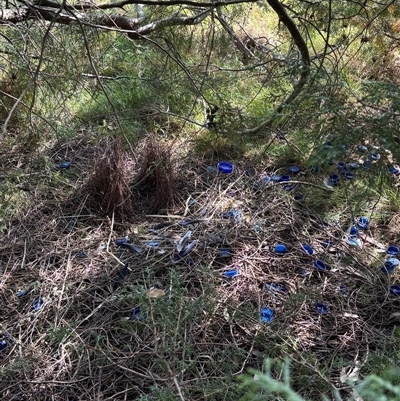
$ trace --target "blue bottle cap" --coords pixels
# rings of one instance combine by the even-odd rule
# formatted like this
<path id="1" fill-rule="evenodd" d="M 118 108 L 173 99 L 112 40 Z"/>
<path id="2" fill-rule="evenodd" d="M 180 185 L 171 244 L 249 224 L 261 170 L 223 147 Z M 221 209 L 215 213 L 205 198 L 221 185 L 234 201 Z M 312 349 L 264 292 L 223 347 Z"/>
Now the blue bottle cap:
<path id="1" fill-rule="evenodd" d="M 328 184 L 332 186 L 337 186 L 339 183 L 339 176 L 337 174 L 333 174 L 329 176 L 328 180 Z"/>
<path id="2" fill-rule="evenodd" d="M 302 244 L 302 248 L 305 253 L 309 255 L 312 255 L 314 251 L 313 252 L 313 248 L 310 245 L 305 243 L 306 244 Z"/>
<path id="3" fill-rule="evenodd" d="M 396 246 L 389 246 L 386 251 L 388 255 L 392 256 L 396 256 L 399 252 L 399 248 Z"/>
<path id="4" fill-rule="evenodd" d="M 289 169 L 290 172 L 294 174 L 296 174 L 300 172 L 300 168 L 297 166 L 291 166 Z"/>
<path id="5" fill-rule="evenodd" d="M 382 272 L 387 273 L 389 274 L 393 272 L 399 264 L 399 260 L 395 258 L 389 258 L 384 262 L 384 266 L 381 269 Z"/>
<path id="6" fill-rule="evenodd" d="M 363 168 L 366 169 L 370 169 L 372 165 L 372 161 L 370 160 L 365 160 L 362 165 Z"/>
<path id="7" fill-rule="evenodd" d="M 223 173 L 227 174 L 232 173 L 232 172 L 234 169 L 233 165 L 231 163 L 224 161 L 222 161 L 218 163 L 218 170 Z"/>
<path id="8" fill-rule="evenodd" d="M 272 177 L 271 177 L 273 181 L 277 182 L 281 181 L 281 176 L 279 175 L 272 175 Z"/>
<path id="9" fill-rule="evenodd" d="M 352 246 L 359 247 L 361 247 L 361 240 L 355 236 L 349 236 L 348 240 L 347 238 L 347 243 Z"/>
<path id="10" fill-rule="evenodd" d="M 341 161 L 337 163 L 338 170 L 341 171 L 346 169 L 346 163 L 342 161 Z"/>
<path id="11" fill-rule="evenodd" d="M 364 230 L 368 229 L 369 225 L 369 219 L 367 217 L 363 216 L 364 217 L 360 217 L 357 222 L 358 227 Z"/>
<path id="12" fill-rule="evenodd" d="M 286 254 L 287 250 L 286 246 L 282 244 L 277 244 L 274 249 L 274 251 L 277 255 L 281 255 L 281 256 L 285 254 Z"/>
<path id="13" fill-rule="evenodd" d="M 349 164 L 350 168 L 353 169 L 357 169 L 359 168 L 359 164 L 355 162 L 353 162 Z"/>
<path id="14" fill-rule="evenodd" d="M 288 175 L 283 175 L 282 177 L 281 175 L 280 181 L 283 182 L 287 182 L 291 180 L 291 177 Z"/>
<path id="15" fill-rule="evenodd" d="M 236 270 L 228 270 L 223 273 L 223 276 L 227 278 L 232 278 L 237 276 L 238 275 L 238 271 Z"/>
<path id="16" fill-rule="evenodd" d="M 400 169 L 394 166 L 388 166 L 388 171 L 393 174 L 396 175 L 400 173 Z"/>
<path id="17" fill-rule="evenodd" d="M 351 227 L 349 232 L 350 236 L 357 236 L 359 233 L 359 231 L 356 226 L 353 226 Z"/>
<path id="18" fill-rule="evenodd" d="M 357 148 L 358 151 L 362 153 L 363 153 L 367 152 L 368 148 L 367 147 L 363 145 L 359 145 Z"/>
<path id="19" fill-rule="evenodd" d="M 400 286 L 398 285 L 391 285 L 389 289 L 390 293 L 390 294 L 398 296 L 400 296 Z"/>
<path id="20" fill-rule="evenodd" d="M 350 180 L 354 178 L 354 174 L 353 173 L 348 171 L 344 171 L 343 173 L 343 177 L 348 180 Z"/>
<path id="21" fill-rule="evenodd" d="M 374 153 L 370 155 L 370 159 L 373 160 L 377 160 L 381 157 L 380 156 L 378 153 Z"/>
<path id="22" fill-rule="evenodd" d="M 274 311 L 271 309 L 267 307 L 263 307 L 262 309 L 261 307 L 260 317 L 261 321 L 265 323 L 271 323 L 273 319 Z"/>
<path id="23" fill-rule="evenodd" d="M 317 270 L 322 271 L 326 271 L 327 269 L 327 267 L 325 263 L 319 260 L 317 260 L 314 262 L 314 266 Z"/>
<path id="24" fill-rule="evenodd" d="M 60 169 L 69 169 L 71 165 L 72 164 L 68 161 L 64 161 L 59 164 Z"/>
<path id="25" fill-rule="evenodd" d="M 329 306 L 327 304 L 323 303 L 317 303 L 314 308 L 315 311 L 319 314 L 323 315 L 327 314 L 329 310 Z"/>

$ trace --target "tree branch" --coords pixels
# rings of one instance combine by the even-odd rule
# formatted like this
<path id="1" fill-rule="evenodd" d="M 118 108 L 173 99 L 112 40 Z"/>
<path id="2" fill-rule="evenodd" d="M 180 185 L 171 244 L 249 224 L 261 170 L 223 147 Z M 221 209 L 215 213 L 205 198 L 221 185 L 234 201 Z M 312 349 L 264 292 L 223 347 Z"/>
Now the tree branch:
<path id="1" fill-rule="evenodd" d="M 271 124 L 276 117 L 278 115 L 282 112 L 287 105 L 288 105 L 299 95 L 306 83 L 310 72 L 310 57 L 308 48 L 295 23 L 291 17 L 287 13 L 281 2 L 277 0 L 266 0 L 279 17 L 279 20 L 285 25 L 292 37 L 295 44 L 301 55 L 301 62 L 302 64 L 300 78 L 294 86 L 293 90 L 281 103 L 275 110 L 272 116 L 254 128 L 246 129 L 240 132 L 243 134 L 253 134 L 258 132 L 265 127 Z"/>

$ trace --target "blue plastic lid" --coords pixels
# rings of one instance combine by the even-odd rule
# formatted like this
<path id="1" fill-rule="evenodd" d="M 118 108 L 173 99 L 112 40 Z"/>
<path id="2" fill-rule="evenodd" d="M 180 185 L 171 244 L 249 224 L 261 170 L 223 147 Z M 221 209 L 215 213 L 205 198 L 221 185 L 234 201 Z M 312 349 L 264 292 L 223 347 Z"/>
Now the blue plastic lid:
<path id="1" fill-rule="evenodd" d="M 363 145 L 359 145 L 357 148 L 358 151 L 361 152 L 367 152 L 368 148 L 367 147 Z"/>
<path id="2" fill-rule="evenodd" d="M 238 271 L 236 270 L 228 270 L 223 273 L 223 276 L 227 278 L 232 278 L 237 276 L 238 275 Z"/>
<path id="3" fill-rule="evenodd" d="M 289 169 L 290 172 L 294 174 L 296 174 L 300 172 L 300 168 L 297 166 L 291 166 Z"/>
<path id="4" fill-rule="evenodd" d="M 389 274 L 393 272 L 399 264 L 399 260 L 395 258 L 389 258 L 384 262 L 384 266 L 381 269 L 382 272 L 387 273 Z"/>
<path id="5" fill-rule="evenodd" d="M 380 156 L 378 153 L 374 153 L 370 155 L 370 158 L 373 160 L 377 160 L 381 157 Z"/>
<path id="6" fill-rule="evenodd" d="M 394 166 L 388 166 L 388 171 L 393 174 L 396 175 L 400 173 L 400 169 Z"/>
<path id="7" fill-rule="evenodd" d="M 353 169 L 357 169 L 359 168 L 359 164 L 355 162 L 353 162 L 349 164 L 350 168 Z"/>
<path id="8" fill-rule="evenodd" d="M 396 256 L 399 252 L 399 248 L 396 246 L 389 246 L 386 251 L 388 255 L 392 256 Z"/>
<path id="9" fill-rule="evenodd" d="M 272 175 L 272 177 L 271 177 L 273 181 L 278 182 L 281 180 L 281 176 L 279 175 Z"/>
<path id="10" fill-rule="evenodd" d="M 359 233 L 359 231 L 356 226 L 353 226 L 351 227 L 349 232 L 350 236 L 357 236 Z"/>
<path id="11" fill-rule="evenodd" d="M 370 160 L 365 160 L 363 163 L 362 167 L 365 169 L 367 169 L 371 168 L 372 165 L 372 161 Z"/>
<path id="12" fill-rule="evenodd" d="M 287 249 L 285 245 L 283 244 L 277 244 L 274 249 L 274 252 L 279 255 L 284 255 L 287 251 Z"/>
<path id="13" fill-rule="evenodd" d="M 325 263 L 320 260 L 316 260 L 314 263 L 314 266 L 317 270 L 322 271 L 326 271 L 327 269 L 327 267 Z"/>
<path id="14" fill-rule="evenodd" d="M 358 227 L 364 230 L 368 229 L 369 225 L 369 219 L 367 217 L 363 216 L 364 217 L 360 217 L 357 222 Z"/>
<path id="15" fill-rule="evenodd" d="M 340 171 L 346 169 L 346 162 L 341 161 L 337 163 L 338 170 Z"/>
<path id="16" fill-rule="evenodd" d="M 232 173 L 232 172 L 234 169 L 233 165 L 231 163 L 224 161 L 222 161 L 218 163 L 218 170 L 223 173 L 227 174 Z"/>
<path id="17" fill-rule="evenodd" d="M 291 180 L 291 177 L 288 175 L 282 175 L 280 181 L 283 182 L 287 182 Z"/>
<path id="18" fill-rule="evenodd" d="M 398 296 L 400 296 L 400 286 L 398 285 L 391 285 L 389 289 L 390 293 L 390 294 Z"/>
<path id="19" fill-rule="evenodd" d="M 79 258 L 86 258 L 88 256 L 86 252 L 84 251 L 80 251 L 76 253 L 76 257 Z"/>
<path id="20" fill-rule="evenodd" d="M 68 161 L 64 161 L 59 164 L 60 169 L 69 169 L 71 167 L 71 163 Z"/>
<path id="21" fill-rule="evenodd" d="M 5 341 L 4 339 L 0 341 L 0 351 L 2 351 L 6 348 L 8 344 L 6 340 Z"/>
<path id="22" fill-rule="evenodd" d="M 226 258 L 232 256 L 232 254 L 230 250 L 231 249 L 225 248 L 221 249 L 220 249 L 218 253 L 218 256 L 222 258 Z"/>
<path id="23" fill-rule="evenodd" d="M 314 308 L 314 310 L 318 313 L 322 315 L 327 314 L 329 310 L 329 306 L 327 304 L 323 303 L 317 303 Z"/>
<path id="24" fill-rule="evenodd" d="M 36 312 L 36 311 L 41 310 L 39 309 L 43 306 L 44 302 L 43 299 L 39 297 L 35 300 L 34 301 L 32 305 L 32 310 Z"/>
<path id="25" fill-rule="evenodd" d="M 267 307 L 263 307 L 262 309 L 261 307 L 260 317 L 261 321 L 265 323 L 271 323 L 273 319 L 274 313 L 275 312 L 271 309 Z"/>
<path id="26" fill-rule="evenodd" d="M 312 255 L 314 251 L 313 252 L 313 248 L 310 245 L 305 243 L 306 244 L 302 244 L 302 247 L 303 251 L 309 255 Z"/>
<path id="27" fill-rule="evenodd" d="M 344 171 L 346 172 L 343 172 L 343 176 L 345 179 L 350 180 L 354 178 L 354 174 L 348 171 Z"/>

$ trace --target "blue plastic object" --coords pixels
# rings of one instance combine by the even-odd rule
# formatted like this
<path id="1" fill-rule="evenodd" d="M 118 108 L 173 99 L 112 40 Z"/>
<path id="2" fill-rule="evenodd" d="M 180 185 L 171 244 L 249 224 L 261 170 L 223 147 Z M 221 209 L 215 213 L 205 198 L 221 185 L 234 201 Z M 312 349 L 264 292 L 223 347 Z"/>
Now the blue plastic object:
<path id="1" fill-rule="evenodd" d="M 39 297 L 35 300 L 34 301 L 32 305 L 32 310 L 35 312 L 39 311 L 43 305 L 44 303 L 43 299 Z"/>
<path id="2" fill-rule="evenodd" d="M 300 172 L 300 168 L 297 166 L 291 166 L 289 169 L 289 170 L 292 174 L 296 174 Z"/>
<path id="3" fill-rule="evenodd" d="M 360 217 L 357 222 L 357 226 L 361 229 L 365 230 L 368 229 L 369 225 L 369 219 L 367 217 L 363 216 L 364 217 Z"/>
<path id="4" fill-rule="evenodd" d="M 370 159 L 373 160 L 377 160 L 381 157 L 380 156 L 378 153 L 374 153 L 370 155 Z"/>
<path id="5" fill-rule="evenodd" d="M 327 267 L 325 263 L 320 260 L 316 260 L 314 263 L 314 266 L 317 270 L 322 271 L 326 271 L 327 269 Z"/>
<path id="6" fill-rule="evenodd" d="M 344 172 L 343 173 L 343 177 L 348 180 L 350 180 L 354 178 L 354 174 L 352 172 L 346 171 Z"/>
<path id="7" fill-rule="evenodd" d="M 400 173 L 400 169 L 394 166 L 388 166 L 388 171 L 393 174 L 396 175 Z"/>
<path id="8" fill-rule="evenodd" d="M 313 248 L 310 245 L 305 243 L 306 244 L 302 244 L 302 248 L 305 253 L 309 255 L 312 255 L 314 251 L 313 252 Z"/>
<path id="9" fill-rule="evenodd" d="M 339 292 L 343 295 L 348 295 L 349 292 L 346 286 L 344 285 L 340 285 L 339 288 Z"/>
<path id="10" fill-rule="evenodd" d="M 342 161 L 341 161 L 337 163 L 337 167 L 339 171 L 347 170 L 346 169 L 346 163 Z"/>
<path id="11" fill-rule="evenodd" d="M 274 252 L 278 255 L 282 256 L 286 254 L 287 250 L 286 246 L 283 244 L 277 244 L 274 249 Z"/>
<path id="12" fill-rule="evenodd" d="M 231 163 L 224 161 L 222 161 L 218 163 L 218 170 L 223 173 L 226 174 L 232 173 L 234 169 L 233 165 Z"/>
<path id="13" fill-rule="evenodd" d="M 393 272 L 399 264 L 399 260 L 395 258 L 388 258 L 384 263 L 384 265 L 381 270 L 386 273 L 390 273 L 389 274 Z"/>
<path id="14" fill-rule="evenodd" d="M 291 179 L 292 178 L 288 175 L 282 175 L 280 179 L 281 182 L 289 182 Z"/>
<path id="15" fill-rule="evenodd" d="M 267 175 L 267 176 L 264 177 L 264 181 L 265 183 L 269 183 L 271 181 L 271 177 Z"/>
<path id="16" fill-rule="evenodd" d="M 317 303 L 314 308 L 315 311 L 319 314 L 323 315 L 327 314 L 329 310 L 329 306 L 327 304 L 323 303 Z"/>
<path id="17" fill-rule="evenodd" d="M 273 319 L 274 313 L 275 312 L 271 309 L 267 307 L 263 307 L 262 309 L 261 307 L 260 317 L 261 321 L 265 323 L 271 323 Z"/>
<path id="18" fill-rule="evenodd" d="M 350 168 L 353 169 L 357 169 L 359 168 L 359 164 L 355 162 L 353 162 L 349 164 Z"/>
<path id="19" fill-rule="evenodd" d="M 220 249 L 218 253 L 218 256 L 222 258 L 227 258 L 233 255 L 232 254 L 230 250 L 231 249 L 225 248 L 221 249 Z"/>
<path id="20" fill-rule="evenodd" d="M 80 251 L 76 253 L 76 257 L 79 258 L 86 258 L 88 256 L 85 251 Z"/>
<path id="21" fill-rule="evenodd" d="M 372 165 L 372 161 L 370 160 L 365 160 L 362 165 L 363 168 L 366 169 L 370 169 Z"/>
<path id="22" fill-rule="evenodd" d="M 304 199 L 304 195 L 300 194 L 296 194 L 295 196 L 294 194 L 294 200 L 300 202 Z"/>
<path id="23" fill-rule="evenodd" d="M 358 151 L 362 153 L 364 153 L 368 151 L 368 148 L 367 147 L 363 145 L 359 145 L 357 148 Z"/>
<path id="24" fill-rule="evenodd" d="M 224 272 L 223 275 L 224 277 L 228 278 L 232 278 L 237 276 L 238 275 L 238 271 L 234 269 L 235 270 L 229 270 Z"/>
<path id="25" fill-rule="evenodd" d="M 72 164 L 68 161 L 64 161 L 60 163 L 59 166 L 60 169 L 70 169 L 71 165 Z"/>
<path id="26" fill-rule="evenodd" d="M 396 246 L 389 246 L 387 249 L 386 253 L 391 256 L 396 256 L 399 252 L 400 251 L 398 247 Z"/>
<path id="27" fill-rule="evenodd" d="M 281 177 L 282 176 L 278 175 L 274 174 L 276 175 L 272 175 L 272 177 L 271 177 L 273 181 L 277 182 L 281 181 Z"/>
<path id="28" fill-rule="evenodd" d="M 359 231 L 356 226 L 352 226 L 350 229 L 350 233 L 349 231 L 350 236 L 352 236 L 353 237 L 358 235 L 359 233 Z"/>
<path id="29" fill-rule="evenodd" d="M 400 286 L 398 285 L 391 285 L 389 289 L 390 293 L 390 294 L 398 296 L 400 296 Z"/>
<path id="30" fill-rule="evenodd" d="M 4 339 L 0 341 L 0 351 L 2 351 L 6 348 L 8 344 L 6 340 Z"/>
<path id="31" fill-rule="evenodd" d="M 145 317 L 140 308 L 141 307 L 136 307 L 133 312 L 132 315 L 133 320 L 140 321 L 144 320 Z"/>
<path id="32" fill-rule="evenodd" d="M 328 180 L 328 184 L 332 186 L 337 186 L 339 183 L 339 176 L 337 174 L 333 174 L 329 176 Z"/>
<path id="33" fill-rule="evenodd" d="M 269 292 L 269 291 L 281 293 L 285 293 L 288 291 L 286 285 L 282 283 L 278 282 L 267 282 L 264 287 L 264 291 Z"/>

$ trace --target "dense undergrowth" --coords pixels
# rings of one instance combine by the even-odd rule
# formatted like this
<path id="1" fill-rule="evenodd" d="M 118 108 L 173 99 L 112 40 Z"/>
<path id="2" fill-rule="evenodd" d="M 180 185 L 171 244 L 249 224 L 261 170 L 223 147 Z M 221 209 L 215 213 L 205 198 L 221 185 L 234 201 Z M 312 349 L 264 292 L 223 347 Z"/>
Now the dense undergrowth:
<path id="1" fill-rule="evenodd" d="M 203 24 L 166 30 L 162 37 L 134 42 L 117 32 L 99 33 L 96 29 L 69 27 L 52 33 L 43 41 L 46 25 L 29 28 L 29 40 L 19 41 L 24 31 L 7 27 L 10 38 L 1 71 L 2 119 L 7 123 L 2 138 L 0 197 L 1 259 L 0 293 L 3 305 L 0 321 L 0 392 L 5 400 L 152 400 L 323 399 L 399 399 L 399 378 L 391 370 L 399 364 L 399 297 L 390 293 L 391 285 L 400 285 L 398 269 L 389 275 L 382 271 L 388 245 L 400 245 L 399 176 L 392 172 L 399 162 L 398 22 L 399 11 L 396 6 L 375 5 L 375 19 L 349 1 L 338 11 L 288 1 L 304 17 L 295 19 L 311 53 L 309 84 L 279 113 L 273 112 L 297 83 L 300 66 L 296 47 L 268 6 L 235 6 L 224 15 L 236 38 L 217 23 L 217 14 Z M 371 225 L 359 234 L 359 247 L 348 243 L 348 232 L 360 216 L 368 216 Z M 291 177 L 293 188 L 264 180 L 274 174 L 287 175 L 292 165 L 300 166 L 300 174 Z M 218 173 L 216 166 L 223 159 L 234 163 L 233 174 Z M 281 361 L 290 358 L 290 377 L 286 365 L 263 365 L 266 357 Z M 259 312 L 266 306 L 275 312 L 271 323 L 263 322 Z M 193 246 L 184 257 L 177 248 L 185 234 L 192 238 L 182 246 Z M 354 177 L 346 181 L 337 167 L 343 161 Z M 286 256 L 277 256 L 272 249 L 280 242 L 288 247 Z M 325 180 L 332 174 L 340 175 L 340 184 L 332 189 Z M 322 315 L 315 311 L 315 303 L 326 303 L 330 312 Z M 322 260 L 330 269 L 322 272 L 313 268 L 315 260 Z M 245 132 L 269 119 L 271 123 L 250 134 Z M 311 256 L 302 252 L 304 242 L 315 249 Z M 243 375 L 250 370 L 252 374 L 242 387 Z M 86 40 L 91 58 L 81 43 Z M 11 108 L 23 93 L 18 108 Z M 237 47 L 240 38 L 247 51 Z M 360 165 L 351 172 L 349 163 Z"/>

